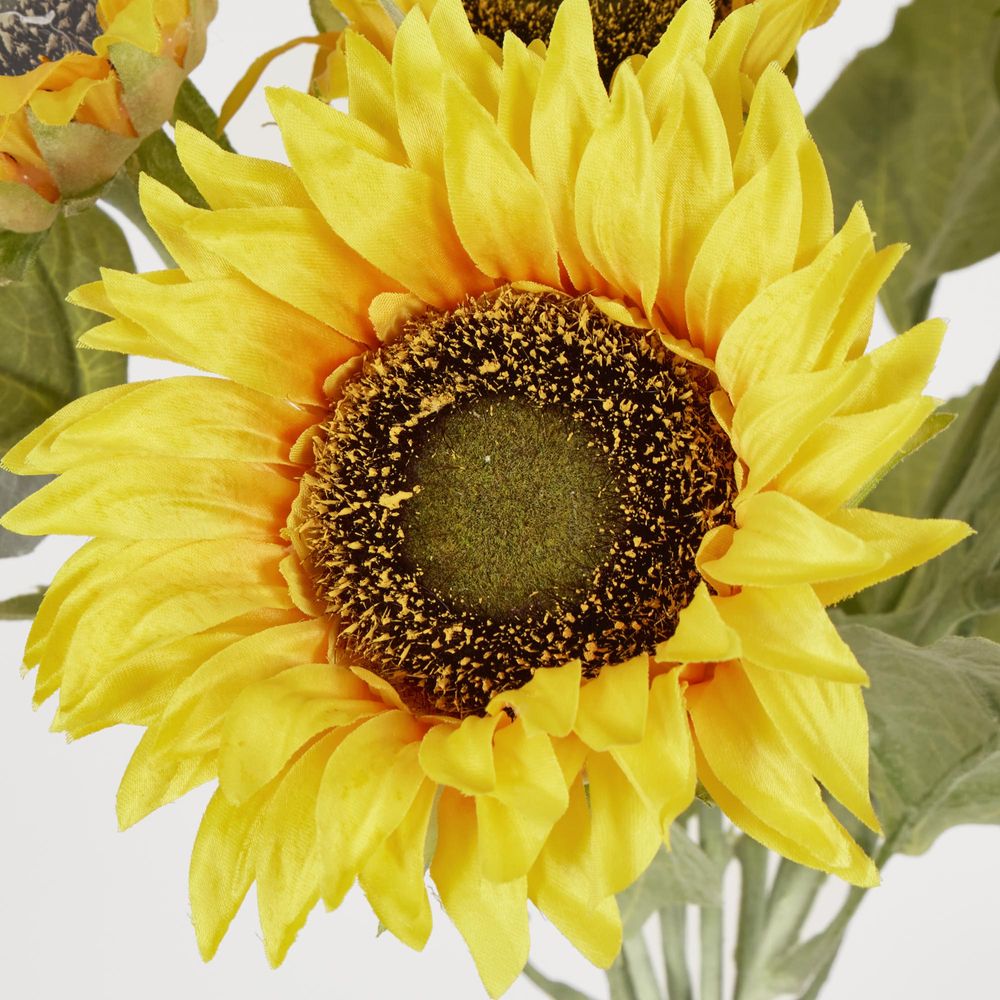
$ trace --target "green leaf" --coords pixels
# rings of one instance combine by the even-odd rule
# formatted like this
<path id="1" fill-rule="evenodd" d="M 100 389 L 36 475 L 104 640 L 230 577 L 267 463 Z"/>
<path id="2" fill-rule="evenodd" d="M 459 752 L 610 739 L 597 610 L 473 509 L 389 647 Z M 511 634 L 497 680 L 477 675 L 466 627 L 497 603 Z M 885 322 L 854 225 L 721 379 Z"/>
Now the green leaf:
<path id="1" fill-rule="evenodd" d="M 65 302 L 66 295 L 75 287 L 98 278 L 101 264 L 128 270 L 134 266 L 127 244 L 117 224 L 96 208 L 83 213 L 58 219 L 22 281 L 0 288 L 0 454 L 68 402 L 88 392 L 124 381 L 125 357 L 111 353 L 77 349 L 76 342 L 80 335 L 104 318 Z M 38 477 L 22 480 L 0 470 L 0 505 L 14 502 L 32 483 L 37 488 Z M 31 549 L 40 539 L 23 539 L 0 529 L 0 555 L 20 554 Z"/>
<path id="2" fill-rule="evenodd" d="M 45 589 L 40 589 L 35 592 L 10 598 L 0 602 L 0 620 L 19 620 L 34 619 L 42 599 L 45 593 Z"/>
<path id="3" fill-rule="evenodd" d="M 20 280 L 45 238 L 46 232 L 22 234 L 6 230 L 0 230 L 0 287 L 10 282 Z"/>
<path id="4" fill-rule="evenodd" d="M 693 842 L 682 826 L 675 823 L 671 830 L 671 851 L 661 849 L 645 873 L 618 897 L 625 939 L 631 937 L 638 932 L 651 916 L 668 903 L 689 903 L 704 907 L 715 907 L 721 905 L 722 880 L 722 867 Z"/>
<path id="5" fill-rule="evenodd" d="M 899 11 L 892 34 L 880 45 L 862 52 L 847 68 L 809 118 L 809 125 L 826 160 L 840 220 L 858 199 L 862 199 L 881 240 L 909 242 L 913 247 L 882 294 L 892 324 L 901 331 L 925 317 L 937 277 L 1000 252 L 1000 96 L 994 84 L 1000 29 L 996 0 L 916 0 Z"/>
<path id="6" fill-rule="evenodd" d="M 231 152 L 235 151 L 224 131 L 220 131 L 218 116 L 201 93 L 190 80 L 186 79 L 180 87 L 174 108 L 173 121 L 183 121 L 209 137 L 224 149 Z"/>
<path id="7" fill-rule="evenodd" d="M 53 478 L 49 476 L 17 476 L 0 468 L 0 515 L 4 514 Z M 0 527 L 0 558 L 14 557 L 26 554 L 34 549 L 40 542 L 39 537 L 19 535 Z"/>
<path id="8" fill-rule="evenodd" d="M 953 426 L 891 472 L 865 502 L 867 507 L 915 517 L 943 517 L 967 521 L 978 534 L 899 580 L 890 581 L 851 601 L 845 610 L 866 615 L 866 623 L 919 643 L 928 643 L 949 633 L 975 631 L 977 620 L 1000 611 L 1000 447 L 1000 361 L 984 385 L 944 407 L 958 414 Z"/>
<path id="9" fill-rule="evenodd" d="M 346 20 L 335 8 L 330 0 L 310 0 L 310 9 L 315 24 L 320 32 L 334 32 L 343 30 L 347 24 Z"/>
<path id="10" fill-rule="evenodd" d="M 941 833 L 959 823 L 1000 824 L 1000 645 L 982 638 L 950 637 L 924 648 L 875 630 L 854 625 L 841 628 L 841 633 L 871 677 L 871 686 L 865 693 L 871 728 L 871 785 L 887 842 L 882 852 L 924 853 Z"/>

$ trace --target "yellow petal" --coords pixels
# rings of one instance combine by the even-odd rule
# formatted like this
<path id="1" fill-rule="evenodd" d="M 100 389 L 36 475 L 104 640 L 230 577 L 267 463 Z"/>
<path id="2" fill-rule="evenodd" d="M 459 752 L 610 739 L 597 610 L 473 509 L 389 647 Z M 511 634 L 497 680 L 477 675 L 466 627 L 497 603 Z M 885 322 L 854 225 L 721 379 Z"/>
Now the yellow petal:
<path id="1" fill-rule="evenodd" d="M 874 571 L 819 585 L 815 589 L 822 602 L 827 605 L 834 604 L 868 587 L 900 574 L 935 557 L 972 534 L 972 529 L 962 521 L 935 519 L 913 519 L 860 508 L 838 510 L 828 516 L 830 521 L 882 551 L 885 557 L 883 564 Z"/>
<path id="2" fill-rule="evenodd" d="M 263 608 L 289 608 L 287 589 L 276 568 L 284 547 L 272 543 L 238 539 L 215 539 L 185 543 L 143 542 L 132 547 L 120 563 L 109 559 L 98 576 L 94 574 L 72 615 L 61 615 L 50 635 L 44 656 L 62 661 L 63 676 L 60 699 L 60 714 L 82 721 L 88 712 L 100 710 L 100 701 L 109 695 L 103 685 L 112 668 L 141 652 L 212 627 L 246 613 Z"/>
<path id="3" fill-rule="evenodd" d="M 680 680 L 680 670 L 673 670 L 654 679 L 650 691 L 649 716 L 644 737 L 641 743 L 611 750 L 614 759 L 659 823 L 662 837 L 668 839 L 670 824 L 690 805 L 695 793 L 696 777 L 694 755 Z"/>
<path id="4" fill-rule="evenodd" d="M 781 145 L 789 141 L 801 143 L 809 137 L 802 110 L 787 77 L 778 65 L 770 65 L 762 74 L 755 88 L 733 167 L 736 189 L 741 188 L 763 169 Z"/>
<path id="5" fill-rule="evenodd" d="M 529 896 L 538 907 L 589 961 L 602 968 L 608 968 L 616 958 L 621 947 L 622 929 L 617 903 L 613 895 L 605 897 L 595 905 L 595 875 L 591 843 L 591 818 L 582 776 L 570 788 L 568 809 L 555 826 L 528 877 Z"/>
<path id="6" fill-rule="evenodd" d="M 345 730 L 334 730 L 316 741 L 288 769 L 265 809 L 255 849 L 258 911 L 268 960 L 273 967 L 280 965 L 309 913 L 319 900 L 321 874 L 316 816 L 317 796 L 329 759 L 344 738 Z"/>
<path id="7" fill-rule="evenodd" d="M 609 753 L 592 753 L 587 760 L 592 824 L 591 829 L 591 843 L 594 860 L 594 903 L 625 890 L 646 869 L 662 842 L 662 833 L 658 817 L 650 810 L 629 779 Z"/>
<path id="8" fill-rule="evenodd" d="M 366 685 L 347 669 L 324 662 L 296 666 L 249 685 L 239 694 L 226 714 L 221 733 L 218 768 L 220 788 L 233 803 L 245 802 L 281 770 L 294 753 L 320 733 L 331 728 L 348 725 L 384 711 L 384 703 L 374 698 Z"/>
<path id="9" fill-rule="evenodd" d="M 225 375 L 244 385 L 275 396 L 308 403 L 323 404 L 322 384 L 327 374 L 359 351 L 357 344 L 261 290 L 242 277 L 163 285 L 149 280 L 149 276 L 103 271 L 107 291 L 114 305 L 127 318 L 143 326 L 175 356 L 196 367 Z M 230 333 L 234 315 L 239 316 L 239 338 Z"/>
<path id="10" fill-rule="evenodd" d="M 764 168 L 754 175 L 723 209 L 698 252 L 691 271 L 685 302 L 687 321 L 692 342 L 713 357 L 726 332 L 739 314 L 761 290 L 792 271 L 798 251 L 798 239 L 803 211 L 800 173 L 795 142 L 781 144 Z M 748 254 L 746 247 L 768 248 L 762 254 Z"/>
<path id="11" fill-rule="evenodd" d="M 502 716 L 468 716 L 459 725 L 441 724 L 429 730 L 421 742 L 419 755 L 420 763 L 428 777 L 436 783 L 452 786 L 468 796 L 492 791 L 496 782 L 493 748 L 493 736 Z"/>
<path id="12" fill-rule="evenodd" d="M 515 152 L 505 141 L 491 115 L 475 101 L 462 84 L 448 80 L 445 90 L 446 104 L 445 173 L 452 216 L 460 239 L 476 266 L 487 275 L 509 281 L 530 280 L 554 286 L 560 284 L 555 235 L 543 196 L 534 178 Z"/>
<path id="13" fill-rule="evenodd" d="M 746 50 L 756 28 L 759 17 L 758 5 L 754 3 L 731 11 L 713 34 L 708 46 L 704 61 L 705 71 L 710 81 L 725 123 L 732 155 L 736 156 L 744 125 L 744 103 L 742 63 Z"/>
<path id="14" fill-rule="evenodd" d="M 754 5 L 760 8 L 760 17 L 758 26 L 744 61 L 744 72 L 753 80 L 759 79 L 769 63 L 774 62 L 784 68 L 790 61 L 801 38 L 809 28 L 821 23 L 830 4 L 827 0 L 758 0 Z"/>
<path id="15" fill-rule="evenodd" d="M 118 456 L 110 464 L 106 459 L 76 465 L 25 499 L 0 519 L 6 529 L 27 535 L 62 534 L 141 539 L 235 537 L 276 538 L 286 520 L 291 504 L 298 492 L 298 485 L 264 465 L 220 460 Z M 169 492 L 163 486 L 164 481 L 171 483 Z"/>
<path id="16" fill-rule="evenodd" d="M 473 265 L 454 231 L 444 192 L 427 174 L 382 159 L 370 150 L 337 134 L 336 119 L 346 117 L 317 101 L 289 90 L 270 91 L 271 108 L 281 127 L 288 155 L 316 204 L 336 234 L 382 272 L 435 307 L 449 308 L 467 295 L 484 291 L 492 284 Z M 411 252 L 413 245 L 421 248 L 419 255 Z M 404 242 L 398 238 L 403 231 L 408 235 Z"/>
<path id="17" fill-rule="evenodd" d="M 700 68 L 689 62 L 684 64 L 681 77 L 668 109 L 668 115 L 654 141 L 654 160 L 657 171 L 657 183 L 662 209 L 660 222 L 661 278 L 658 305 L 670 325 L 679 331 L 687 327 L 685 296 L 696 257 L 721 212 L 733 197 L 732 166 L 726 129 L 710 83 Z"/>
<path id="18" fill-rule="evenodd" d="M 501 88 L 497 116 L 497 125 L 506 143 L 516 152 L 523 163 L 530 169 L 532 165 L 530 143 L 532 109 L 534 104 L 543 64 L 543 60 L 510 31 L 504 35 L 503 47 Z"/>
<path id="19" fill-rule="evenodd" d="M 738 594 L 713 599 L 724 621 L 740 635 L 744 658 L 768 667 L 846 683 L 867 684 L 867 676 L 848 647 L 840 637 L 812 588 L 806 584 L 782 587 L 759 588 L 747 587 Z"/>
<path id="20" fill-rule="evenodd" d="M 649 689 L 649 655 L 642 653 L 623 663 L 604 666 L 597 677 L 584 684 L 580 692 L 578 713 L 574 728 L 581 739 L 594 750 L 606 750 L 612 747 L 637 743 L 642 739 L 645 729 Z"/>
<path id="21" fill-rule="evenodd" d="M 744 669 L 763 707 L 793 753 L 827 789 L 838 800 L 873 831 L 880 834 L 881 829 L 870 802 L 868 781 L 869 749 L 868 719 L 860 687 L 774 671 L 745 662 Z"/>
<path id="22" fill-rule="evenodd" d="M 249 208 L 288 206 L 310 208 L 312 204 L 304 188 L 293 170 L 284 164 L 227 152 L 202 132 L 179 120 L 174 128 L 178 154 L 186 171 L 212 209 Z"/>
<path id="23" fill-rule="evenodd" d="M 488 52 L 471 28 L 461 0 L 435 0 L 428 23 L 437 47 L 448 67 L 457 79 L 461 80 L 478 103 L 495 119 L 498 107 L 501 75 L 500 67 Z"/>
<path id="24" fill-rule="evenodd" d="M 425 855 L 429 824 L 436 797 L 436 786 L 425 779 L 402 823 L 372 853 L 359 873 L 359 882 L 370 904 L 384 926 L 409 947 L 420 951 L 427 942 L 432 926 L 432 916 L 425 883 Z"/>
<path id="25" fill-rule="evenodd" d="M 289 451 L 297 438 L 315 420 L 311 414 L 288 403 L 225 380 L 193 376 L 173 378 L 115 386 L 89 394 L 70 403 L 25 437 L 4 458 L 4 467 L 21 474 L 60 473 L 99 454 L 108 455 L 140 454 L 290 465 Z M 196 411 L 198 420 L 183 419 Z"/>
<path id="26" fill-rule="evenodd" d="M 820 423 L 839 409 L 851 395 L 857 381 L 850 371 L 840 367 L 823 371 L 792 374 L 775 374 L 751 385 L 742 396 L 734 411 L 731 435 L 736 452 L 749 468 L 744 492 L 755 492 L 764 488 L 789 464 L 803 443 Z"/>
<path id="27" fill-rule="evenodd" d="M 810 772 L 792 754 L 762 708 L 739 665 L 720 665 L 711 681 L 688 688 L 687 700 L 695 734 L 699 777 L 719 806 L 747 833 L 798 863 L 821 869 L 863 886 L 877 883 L 877 871 L 829 811 Z"/>
<path id="28" fill-rule="evenodd" d="M 576 181 L 575 202 L 576 228 L 581 247 L 588 260 L 611 287 L 651 314 L 659 285 L 659 206 L 654 178 L 652 135 L 643 104 L 643 96 L 633 72 L 626 65 L 616 73 L 608 112 L 596 126 L 581 157 Z M 615 184 L 607 183 L 610 176 L 615 176 Z"/>
<path id="29" fill-rule="evenodd" d="M 338 906 L 370 856 L 401 823 L 410 809 L 424 779 L 417 755 L 421 727 L 407 712 L 389 711 L 364 722 L 344 739 L 331 758 L 318 793 L 316 811 L 321 843 L 323 898 L 329 908 Z"/>
<path id="30" fill-rule="evenodd" d="M 784 586 L 805 583 L 813 583 L 867 573 L 878 568 L 886 560 L 882 551 L 810 510 L 792 498 L 776 492 L 767 492 L 748 497 L 738 508 L 739 525 L 725 554 L 699 564 L 712 578 L 734 586 Z"/>
<path id="31" fill-rule="evenodd" d="M 376 46 L 361 34 L 352 30 L 346 30 L 344 36 L 348 93 L 348 106 L 352 115 L 382 136 L 388 144 L 397 146 L 401 160 L 404 154 L 400 137 L 398 121 L 393 92 L 392 69 L 389 62 Z"/>
<path id="32" fill-rule="evenodd" d="M 373 297 L 385 291 L 400 291 L 402 287 L 378 271 L 343 242 L 315 209 L 288 207 L 254 207 L 201 213 L 186 227 L 203 244 L 260 288 L 358 343 L 374 344 L 374 335 L 366 312 Z"/>
<path id="33" fill-rule="evenodd" d="M 577 716 L 582 675 L 580 660 L 573 660 L 561 666 L 537 669 L 530 680 L 519 689 L 498 695 L 491 701 L 488 710 L 491 715 L 496 715 L 508 707 L 512 708 L 528 732 L 541 731 L 557 737 L 569 735 Z"/>
<path id="34" fill-rule="evenodd" d="M 689 62 L 701 68 L 704 62 L 714 21 L 714 11 L 709 0 L 694 0 L 680 6 L 660 40 L 649 53 L 636 75 L 642 90 L 648 120 L 655 135 L 666 121 L 671 115 L 673 103 L 677 97 L 678 77 Z"/>
<path id="35" fill-rule="evenodd" d="M 874 477 L 889 462 L 936 408 L 937 401 L 919 396 L 873 411 L 829 418 L 813 432 L 790 464 L 775 480 L 775 487 L 822 514 L 828 514 L 844 504 Z M 837 469 L 837 476 L 831 476 L 831 469 Z"/>
<path id="36" fill-rule="evenodd" d="M 554 824 L 565 810 L 568 803 L 566 784 L 549 736 L 544 733 L 529 733 L 519 720 L 497 732 L 495 739 L 496 787 L 491 794 L 477 796 L 476 805 L 483 873 L 489 881 L 506 882 L 525 876 L 534 863 Z"/>
<path id="37" fill-rule="evenodd" d="M 657 662 L 711 662 L 737 658 L 741 652 L 739 637 L 722 619 L 704 583 L 700 583 L 689 605 L 681 611 L 676 629 L 671 637 L 657 645 L 654 657 Z"/>
<path id="38" fill-rule="evenodd" d="M 483 876 L 480 859 L 478 831 L 473 801 L 446 787 L 440 798 L 438 810 L 438 838 L 431 874 L 438 889 L 443 906 L 466 942 L 488 993 L 493 998 L 501 997 L 521 972 L 528 958 L 529 940 L 526 879 L 522 878 L 504 883 L 487 882 Z"/>
<path id="39" fill-rule="evenodd" d="M 276 787 L 276 783 L 262 790 L 255 798 L 239 807 L 233 805 L 217 790 L 207 807 L 198 830 L 190 862 L 189 889 L 193 923 L 200 953 L 205 962 L 213 958 L 232 920 L 238 911 L 255 876 L 255 850 L 264 811 Z"/>
<path id="40" fill-rule="evenodd" d="M 177 689 L 156 724 L 156 747 L 165 759 L 215 754 L 220 748 L 226 716 L 243 691 L 260 682 L 306 662 L 314 662 L 325 653 L 326 631 L 321 623 L 300 620 L 270 627 L 231 644 L 206 658 Z"/>
<path id="41" fill-rule="evenodd" d="M 558 241 L 562 261 L 575 288 L 582 290 L 600 290 L 599 279 L 587 261 L 576 234 L 575 209 L 575 186 L 581 157 L 592 132 L 608 105 L 607 93 L 599 75 L 589 3 L 585 0 L 566 0 L 558 9 L 551 33 L 549 46 L 539 80 L 531 121 L 531 158 L 534 172 L 548 204 Z"/>

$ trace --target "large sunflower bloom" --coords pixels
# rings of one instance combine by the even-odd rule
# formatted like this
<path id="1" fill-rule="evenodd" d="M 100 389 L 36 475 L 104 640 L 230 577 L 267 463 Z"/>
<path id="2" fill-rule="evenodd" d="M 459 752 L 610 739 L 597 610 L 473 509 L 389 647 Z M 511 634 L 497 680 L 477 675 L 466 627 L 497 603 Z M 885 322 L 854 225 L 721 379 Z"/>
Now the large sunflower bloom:
<path id="1" fill-rule="evenodd" d="M 755 23 L 752 5 L 716 30 L 709 0 L 689 0 L 639 70 L 620 68 L 609 95 L 600 79 L 587 0 L 566 0 L 543 58 L 508 34 L 500 63 L 477 42 L 458 0 L 439 0 L 430 18 L 414 8 L 400 26 L 391 63 L 358 34 L 348 37 L 349 114 L 285 89 L 270 94 L 291 167 L 228 154 L 191 129 L 178 129 L 178 153 L 211 209 L 196 210 L 150 179 L 141 186 L 146 215 L 181 267 L 144 276 L 110 271 L 74 299 L 113 318 L 85 335 L 86 345 L 174 360 L 221 374 L 119 386 L 72 403 L 5 456 L 10 470 L 59 476 L 3 519 L 11 530 L 95 535 L 54 579 L 27 642 L 39 703 L 59 690 L 55 727 L 75 737 L 121 722 L 147 727 L 122 783 L 118 806 L 123 827 L 199 784 L 219 778 L 193 849 L 190 896 L 201 951 L 211 957 L 254 879 L 268 956 L 279 963 L 317 900 L 336 907 L 356 878 L 385 927 L 418 949 L 432 927 L 424 863 L 493 996 L 509 985 L 527 960 L 529 899 L 595 964 L 611 963 L 622 938 L 615 896 L 642 873 L 701 783 L 736 825 L 785 856 L 864 886 L 877 882 L 875 868 L 827 808 L 820 785 L 872 828 L 863 673 L 824 608 L 937 554 L 968 534 L 963 523 L 902 519 L 851 504 L 927 418 L 936 402 L 921 396 L 944 330 L 935 320 L 865 354 L 876 295 L 903 249 L 878 250 L 861 207 L 835 233 L 827 176 L 786 77 L 774 66 L 763 74 L 744 120 L 740 64 Z"/>
<path id="2" fill-rule="evenodd" d="M 25 233 L 45 230 L 55 218 L 61 200 L 92 199 L 99 188 L 112 177 L 144 137 L 159 129 L 171 114 L 179 86 L 204 55 L 207 26 L 215 12 L 216 0 L 78 0 L 60 5 L 23 3 L 16 9 L 0 13 L 0 228 Z"/>

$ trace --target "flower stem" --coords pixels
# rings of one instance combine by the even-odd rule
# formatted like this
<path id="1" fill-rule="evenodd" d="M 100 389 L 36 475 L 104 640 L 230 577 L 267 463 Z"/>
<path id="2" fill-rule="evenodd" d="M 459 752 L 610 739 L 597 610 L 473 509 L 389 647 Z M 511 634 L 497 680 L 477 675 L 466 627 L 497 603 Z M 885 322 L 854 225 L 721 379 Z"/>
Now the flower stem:
<path id="1" fill-rule="evenodd" d="M 767 910 L 767 876 L 768 852 L 764 847 L 747 836 L 742 836 L 737 846 L 736 853 L 741 869 L 741 888 L 738 937 L 736 951 L 737 976 L 734 993 L 735 1000 L 748 1000 L 752 997 L 757 971 L 760 966 L 761 952 L 761 941 L 766 930 Z"/>
<path id="2" fill-rule="evenodd" d="M 724 944 L 722 907 L 706 907 L 701 909 L 700 920 L 701 954 L 701 981 L 700 1000 L 723 1000 L 723 950 Z M 717 807 L 705 806 L 699 810 L 699 837 L 702 848 L 709 857 L 713 859 L 724 857 L 726 851 L 721 812 Z"/>
<path id="3" fill-rule="evenodd" d="M 666 973 L 668 1000 L 693 1000 L 692 984 L 686 954 L 687 908 L 684 904 L 672 904 L 660 909 L 659 914 L 663 955 Z"/>

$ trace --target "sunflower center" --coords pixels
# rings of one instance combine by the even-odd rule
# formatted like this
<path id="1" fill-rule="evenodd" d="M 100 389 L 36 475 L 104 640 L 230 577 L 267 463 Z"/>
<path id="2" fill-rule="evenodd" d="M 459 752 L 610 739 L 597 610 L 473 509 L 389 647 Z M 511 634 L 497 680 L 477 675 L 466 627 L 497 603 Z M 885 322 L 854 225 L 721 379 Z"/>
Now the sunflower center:
<path id="1" fill-rule="evenodd" d="M 595 45 L 602 77 L 607 85 L 619 64 L 633 54 L 647 55 L 657 44 L 685 0 L 590 0 L 593 19 Z M 473 29 L 502 45 L 504 33 L 509 30 L 526 42 L 539 38 L 547 44 L 560 0 L 462 0 Z M 717 24 L 730 12 L 734 0 L 716 0 Z"/>
<path id="2" fill-rule="evenodd" d="M 338 627 L 337 652 L 388 678 L 414 709 L 463 716 L 482 713 L 493 696 L 525 684 L 536 670 L 579 658 L 588 677 L 669 637 L 699 581 L 694 556 L 706 531 L 731 519 L 733 452 L 709 409 L 712 375 L 671 355 L 655 340 L 609 319 L 588 300 L 507 290 L 442 313 L 429 313 L 410 323 L 397 340 L 366 358 L 332 411 L 307 491 L 302 528 L 317 589 Z"/>
<path id="3" fill-rule="evenodd" d="M 463 407 L 450 407 L 433 421 L 418 446 L 407 477 L 411 489 L 420 488 L 402 510 L 402 553 L 424 585 L 451 603 L 460 603 L 492 617 L 510 617 L 546 607 L 557 594 L 583 590 L 610 547 L 617 499 L 613 471 L 598 441 L 559 409 L 539 407 L 523 399 L 489 395 Z"/>
<path id="4" fill-rule="evenodd" d="M 2 5 L 8 9 L 0 11 L 0 76 L 17 76 L 35 69 L 41 62 L 58 60 L 72 52 L 93 52 L 93 42 L 101 32 L 96 10 L 96 0 L 8 0 Z"/>

